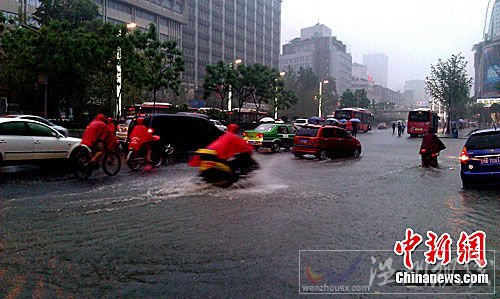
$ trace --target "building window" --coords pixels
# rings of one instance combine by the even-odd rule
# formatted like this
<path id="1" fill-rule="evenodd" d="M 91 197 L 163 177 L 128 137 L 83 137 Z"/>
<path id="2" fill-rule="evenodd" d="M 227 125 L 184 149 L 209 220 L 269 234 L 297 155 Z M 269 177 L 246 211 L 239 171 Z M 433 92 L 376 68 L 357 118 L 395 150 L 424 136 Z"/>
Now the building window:
<path id="1" fill-rule="evenodd" d="M 123 3 L 117 2 L 113 0 L 108 0 L 108 7 L 114 9 L 118 11 L 124 12 L 128 14 L 131 14 L 132 12 L 131 6 L 127 5 Z"/>

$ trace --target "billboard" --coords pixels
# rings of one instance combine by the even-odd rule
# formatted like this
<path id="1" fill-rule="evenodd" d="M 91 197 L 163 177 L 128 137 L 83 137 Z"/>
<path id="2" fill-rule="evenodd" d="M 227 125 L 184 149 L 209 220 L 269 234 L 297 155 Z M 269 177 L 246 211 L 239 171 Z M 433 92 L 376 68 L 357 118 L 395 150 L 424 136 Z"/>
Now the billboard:
<path id="1" fill-rule="evenodd" d="M 500 97 L 500 44 L 494 44 L 489 46 L 485 46 L 483 50 L 483 63 L 482 98 L 491 98 Z"/>

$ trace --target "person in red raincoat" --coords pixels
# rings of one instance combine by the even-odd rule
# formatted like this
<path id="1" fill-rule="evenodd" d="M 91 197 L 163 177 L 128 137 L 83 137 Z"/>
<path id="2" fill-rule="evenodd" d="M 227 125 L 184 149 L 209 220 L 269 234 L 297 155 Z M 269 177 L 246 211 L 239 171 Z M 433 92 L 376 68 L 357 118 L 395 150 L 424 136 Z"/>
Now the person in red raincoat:
<path id="1" fill-rule="evenodd" d="M 222 160 L 226 160 L 232 157 L 237 157 L 233 165 L 243 168 L 248 168 L 256 165 L 256 162 L 250 157 L 253 152 L 253 146 L 249 144 L 238 135 L 239 130 L 239 126 L 235 124 L 229 124 L 226 132 L 205 148 L 210 149 L 217 153 L 217 157 Z M 195 167 L 199 166 L 201 161 L 199 156 L 195 156 L 189 163 L 189 165 Z"/>
<path id="2" fill-rule="evenodd" d="M 428 166 L 436 167 L 438 166 L 437 157 L 440 151 L 445 149 L 446 147 L 440 139 L 433 133 L 430 131 L 423 137 L 420 152 L 422 159 L 422 167 L 430 167 Z"/>
<path id="3" fill-rule="evenodd" d="M 86 128 L 83 134 L 81 144 L 87 146 L 93 150 L 100 151 L 105 148 L 110 151 L 114 150 L 116 146 L 116 137 L 112 134 L 107 125 L 107 118 L 102 114 L 98 114 L 95 118 Z"/>
<path id="4" fill-rule="evenodd" d="M 107 123 L 108 129 L 113 133 L 111 134 L 115 134 L 116 132 L 116 127 L 114 123 L 112 118 L 110 117 L 108 117 L 107 119 Z"/>
<path id="5" fill-rule="evenodd" d="M 151 159 L 152 151 L 152 147 L 151 142 L 156 140 L 154 135 L 152 133 L 144 124 L 144 118 L 140 117 L 136 120 L 136 125 L 134 126 L 130 135 L 129 150 L 139 151 L 143 146 L 146 150 L 146 157 L 145 155 L 146 164 L 144 168 L 145 171 L 148 171 L 152 169 L 152 163 Z"/>

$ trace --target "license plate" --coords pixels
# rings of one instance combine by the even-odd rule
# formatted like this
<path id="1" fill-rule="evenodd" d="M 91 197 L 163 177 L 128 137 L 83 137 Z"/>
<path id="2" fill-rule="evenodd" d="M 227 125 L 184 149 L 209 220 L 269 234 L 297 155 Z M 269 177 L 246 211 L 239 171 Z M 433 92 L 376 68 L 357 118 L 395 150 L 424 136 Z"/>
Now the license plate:
<path id="1" fill-rule="evenodd" d="M 482 158 L 481 160 L 481 164 L 490 165 L 496 164 L 500 164 L 500 158 Z"/>
<path id="2" fill-rule="evenodd" d="M 247 141 L 249 144 L 256 145 L 260 145 L 261 143 L 261 141 L 259 140 L 249 140 Z"/>
<path id="3" fill-rule="evenodd" d="M 300 139 L 299 142 L 302 143 L 307 143 L 308 141 L 308 139 Z"/>

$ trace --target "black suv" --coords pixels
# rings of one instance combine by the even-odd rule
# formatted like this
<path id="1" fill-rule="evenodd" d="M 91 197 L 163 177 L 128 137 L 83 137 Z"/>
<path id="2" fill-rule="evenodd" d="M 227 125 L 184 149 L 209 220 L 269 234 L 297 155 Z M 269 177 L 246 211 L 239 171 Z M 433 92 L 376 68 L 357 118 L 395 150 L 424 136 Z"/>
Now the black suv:
<path id="1" fill-rule="evenodd" d="M 144 125 L 153 130 L 153 134 L 160 136 L 160 142 L 163 144 L 171 144 L 177 154 L 187 154 L 198 149 L 205 147 L 224 133 L 213 125 L 207 118 L 193 114 L 180 114 L 156 114 L 145 117 Z M 128 132 L 129 136 L 136 123 L 135 118 L 131 123 Z"/>

